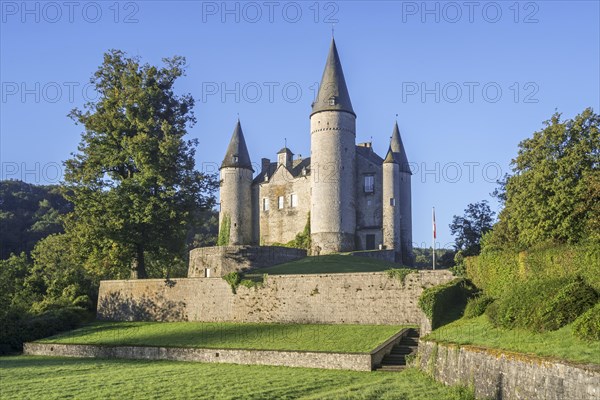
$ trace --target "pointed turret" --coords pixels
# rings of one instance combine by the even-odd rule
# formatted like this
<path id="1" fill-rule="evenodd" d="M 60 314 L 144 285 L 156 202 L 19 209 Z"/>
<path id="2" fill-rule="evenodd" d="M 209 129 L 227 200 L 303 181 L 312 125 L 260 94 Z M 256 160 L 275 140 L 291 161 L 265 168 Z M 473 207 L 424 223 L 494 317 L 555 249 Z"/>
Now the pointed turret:
<path id="1" fill-rule="evenodd" d="M 340 60 L 334 39 L 333 38 L 323 74 L 320 84 L 319 91 L 316 99 L 312 106 L 312 111 L 311 116 L 316 113 L 323 111 L 344 111 L 352 114 L 356 116 L 353 109 L 344 76 Z"/>
<path id="2" fill-rule="evenodd" d="M 354 198 L 356 194 L 356 117 L 351 103 L 335 41 L 332 40 L 321 82 L 317 99 L 313 104 L 310 118 L 311 140 L 311 206 L 310 219 L 312 252 L 316 254 L 336 253 L 354 250 L 356 245 L 356 202 Z"/>
<path id="3" fill-rule="evenodd" d="M 411 173 L 410 168 L 404 147 L 401 138 L 397 122 L 396 121 L 393 131 L 390 144 L 390 150 L 394 153 L 394 157 L 396 161 L 400 166 L 400 172 L 406 172 Z"/>
<path id="4" fill-rule="evenodd" d="M 222 163 L 221 168 L 231 167 L 234 168 L 244 168 L 253 170 L 250 158 L 243 133 L 239 118 L 227 149 L 226 154 Z"/>
<path id="5" fill-rule="evenodd" d="M 245 245 L 252 244 L 253 239 L 252 220 L 252 200 L 251 185 L 253 177 L 253 169 L 239 119 L 238 120 L 220 169 L 220 201 L 219 224 L 219 240 L 218 245 Z"/>

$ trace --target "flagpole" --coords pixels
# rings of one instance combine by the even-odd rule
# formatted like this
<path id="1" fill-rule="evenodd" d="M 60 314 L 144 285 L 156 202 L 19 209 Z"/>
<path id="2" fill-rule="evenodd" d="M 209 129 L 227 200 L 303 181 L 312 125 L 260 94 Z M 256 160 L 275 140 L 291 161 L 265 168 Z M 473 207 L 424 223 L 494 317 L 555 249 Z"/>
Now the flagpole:
<path id="1" fill-rule="evenodd" d="M 432 235 L 432 269 L 435 270 L 435 247 L 436 231 L 435 212 L 435 207 L 432 207 L 432 220 L 433 224 Z"/>

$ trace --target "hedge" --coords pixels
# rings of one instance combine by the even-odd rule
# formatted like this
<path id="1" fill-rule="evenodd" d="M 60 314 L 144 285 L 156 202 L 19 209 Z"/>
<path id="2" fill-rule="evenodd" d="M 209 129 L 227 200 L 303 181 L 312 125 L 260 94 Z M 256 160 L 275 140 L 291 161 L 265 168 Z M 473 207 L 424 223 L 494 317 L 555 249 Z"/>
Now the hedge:
<path id="1" fill-rule="evenodd" d="M 425 289 L 421 295 L 418 302 L 419 306 L 425 314 L 430 319 L 432 329 L 435 329 L 455 319 L 460 317 L 468 300 L 476 293 L 476 288 L 467 280 L 463 278 L 458 278 L 445 284 Z"/>
<path id="2" fill-rule="evenodd" d="M 485 313 L 489 318 L 493 325 L 506 329 L 523 328 L 536 332 L 540 332 L 556 330 L 572 322 L 580 315 L 595 305 L 598 300 L 598 293 L 580 277 L 568 278 L 561 277 L 552 279 L 535 279 L 530 281 L 517 283 L 486 309 Z"/>
<path id="3" fill-rule="evenodd" d="M 484 290 L 487 295 L 496 298 L 500 297 L 516 283 L 536 279 L 568 277 L 581 276 L 591 286 L 600 292 L 600 246 L 592 244 L 584 245 L 568 245 L 550 245 L 525 251 L 484 251 L 481 255 L 466 258 L 467 277 L 478 287 Z"/>
<path id="4" fill-rule="evenodd" d="M 573 324 L 573 334 L 580 339 L 591 341 L 594 340 L 600 341 L 600 302 L 577 318 Z"/>
<path id="5" fill-rule="evenodd" d="M 50 310 L 34 316 L 29 316 L 23 313 L 12 312 L 4 316 L 0 321 L 0 354 L 15 351 L 22 351 L 22 343 L 36 340 L 56 334 L 63 331 L 71 330 L 83 323 L 92 319 L 93 317 L 89 311 L 85 309 L 77 307 L 67 307 L 63 308 Z"/>

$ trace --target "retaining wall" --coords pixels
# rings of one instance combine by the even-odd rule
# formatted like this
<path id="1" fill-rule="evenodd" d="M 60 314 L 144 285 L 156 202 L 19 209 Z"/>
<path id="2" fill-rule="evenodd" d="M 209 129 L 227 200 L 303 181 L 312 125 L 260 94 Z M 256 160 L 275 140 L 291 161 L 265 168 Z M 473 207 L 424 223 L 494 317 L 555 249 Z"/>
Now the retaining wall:
<path id="1" fill-rule="evenodd" d="M 395 278 L 390 278 L 385 272 L 342 274 L 288 275 L 268 276 L 263 287 L 255 288 L 239 287 L 234 295 L 230 286 L 221 278 L 197 278 L 177 279 L 167 282 L 158 279 L 102 281 L 100 285 L 98 305 L 98 318 L 110 320 L 203 321 L 268 322 L 370 324 L 411 324 L 420 325 L 426 317 L 418 306 L 418 299 L 423 289 L 452 280 L 452 274 L 447 271 L 417 271 L 406 276 L 404 283 Z"/>
<path id="2" fill-rule="evenodd" d="M 196 248 L 190 251 L 190 258 L 188 272 L 188 277 L 192 278 L 197 277 L 220 277 L 235 271 L 240 271 L 244 269 L 269 267 L 279 264 L 304 258 L 307 254 L 306 250 L 276 246 L 260 246 L 239 245 L 235 246 L 220 246 Z"/>
<path id="3" fill-rule="evenodd" d="M 23 352 L 27 355 L 59 356 L 87 358 L 165 360 L 244 364 L 253 365 L 265 365 L 366 371 L 370 371 L 381 363 L 384 356 L 390 352 L 393 346 L 401 340 L 408 330 L 403 329 L 369 353 L 347 353 L 333 352 L 233 349 L 178 348 L 166 347 L 140 346 L 125 346 L 37 343 L 25 343 Z"/>
<path id="4" fill-rule="evenodd" d="M 496 349 L 490 349 L 473 346 L 449 344 L 441 344 L 430 341 L 420 341 L 417 362 L 417 366 L 433 375 L 436 380 L 448 385 L 460 384 L 474 387 L 476 397 L 509 400 L 515 399 L 540 400 L 595 400 L 600 398 L 600 367 L 592 365 L 580 365 Z"/>

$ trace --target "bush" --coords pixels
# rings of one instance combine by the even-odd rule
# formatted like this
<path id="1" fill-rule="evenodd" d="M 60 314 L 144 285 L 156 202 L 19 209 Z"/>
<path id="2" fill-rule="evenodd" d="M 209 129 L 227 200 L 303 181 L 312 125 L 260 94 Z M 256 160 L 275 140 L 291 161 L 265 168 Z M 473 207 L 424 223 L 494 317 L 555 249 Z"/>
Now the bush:
<path id="1" fill-rule="evenodd" d="M 595 340 L 600 341 L 600 302 L 578 317 L 573 324 L 573 333 L 577 338 L 590 341 Z"/>
<path id="2" fill-rule="evenodd" d="M 524 328 L 536 332 L 541 332 L 551 330 L 556 330 L 576 319 L 583 312 L 594 305 L 598 298 L 598 293 L 580 278 L 569 278 L 539 279 L 515 284 L 512 289 L 508 290 L 496 301 L 486 309 L 486 313 L 493 325 L 507 329 L 518 328 Z"/>
<path id="3" fill-rule="evenodd" d="M 549 331 L 556 330 L 572 322 L 586 311 L 594 306 L 598 300 L 598 293 L 590 286 L 585 283 L 581 277 L 576 277 L 573 281 L 569 283 L 553 296 L 552 300 L 544 306 L 542 305 L 540 312 L 539 325 L 533 328 L 537 331 Z"/>
<path id="4" fill-rule="evenodd" d="M 88 310 L 77 307 L 68 307 L 64 308 L 50 310 L 35 316 L 27 316 L 27 314 L 18 312 L 16 309 L 4 316 L 0 322 L 0 347 L 5 351 L 22 351 L 22 343 L 36 340 L 56 334 L 63 331 L 71 330 L 83 323 L 91 320 L 93 316 Z"/>
<path id="5" fill-rule="evenodd" d="M 477 290 L 470 282 L 462 278 L 458 278 L 445 284 L 432 287 L 424 290 L 420 297 L 418 302 L 419 306 L 430 320 L 433 330 L 460 317 L 469 298 L 475 294 Z"/>
<path id="6" fill-rule="evenodd" d="M 495 298 L 501 297 L 505 291 L 510 291 L 515 283 L 541 279 L 565 278 L 579 276 L 583 277 L 587 284 L 600 291 L 600 247 L 595 244 L 565 245 L 550 244 L 525 251 L 510 250 L 500 251 L 483 251 L 480 256 L 466 258 L 467 277 L 478 287 L 482 289 L 489 295 Z"/>
<path id="7" fill-rule="evenodd" d="M 464 318 L 473 318 L 477 317 L 481 315 L 485 312 L 487 307 L 492 303 L 493 303 L 494 299 L 486 295 L 482 295 L 469 299 L 466 305 L 464 313 Z"/>

